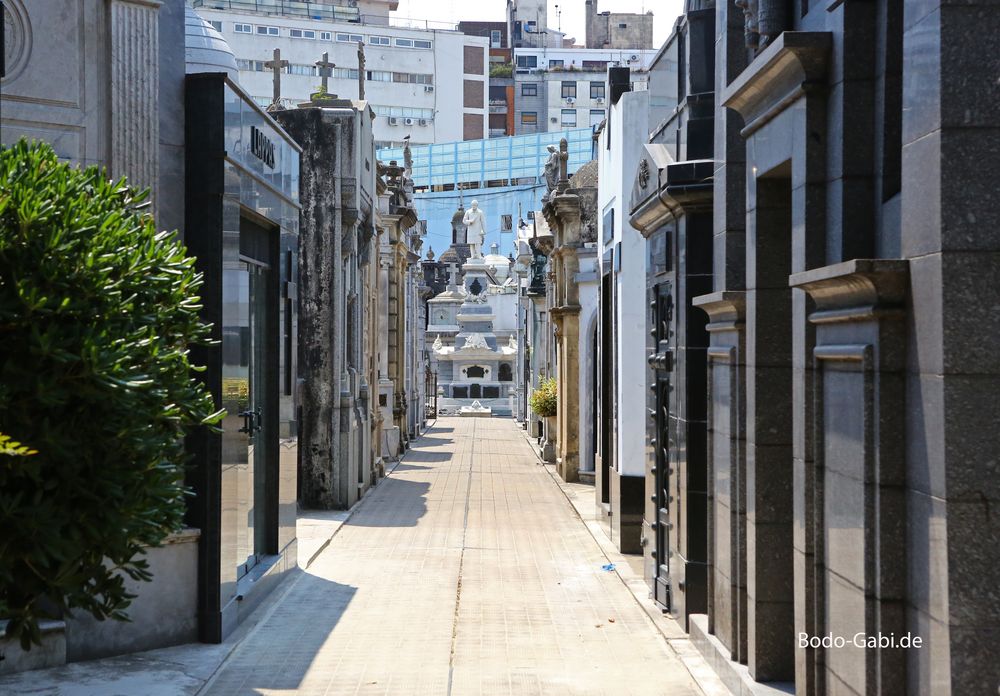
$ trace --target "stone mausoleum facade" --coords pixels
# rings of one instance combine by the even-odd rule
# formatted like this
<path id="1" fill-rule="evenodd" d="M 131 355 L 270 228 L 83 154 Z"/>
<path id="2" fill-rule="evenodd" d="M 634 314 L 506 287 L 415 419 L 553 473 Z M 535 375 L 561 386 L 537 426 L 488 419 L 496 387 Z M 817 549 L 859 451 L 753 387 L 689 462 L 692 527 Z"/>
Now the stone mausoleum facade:
<path id="1" fill-rule="evenodd" d="M 683 167 L 642 165 L 661 198 L 679 204 L 665 235 L 651 234 L 649 264 L 659 264 L 666 296 L 650 295 L 656 378 L 672 389 L 666 428 L 649 441 L 651 473 L 665 466 L 663 499 L 675 508 L 664 518 L 648 509 L 644 535 L 669 524 L 663 599 L 735 693 L 862 694 L 995 694 L 1000 674 L 995 648 L 1000 629 L 998 480 L 1000 359 L 995 349 L 1000 301 L 1000 214 L 996 182 L 1000 173 L 999 91 L 1000 15 L 991 4 L 881 0 L 871 3 L 762 0 L 736 4 L 688 0 L 679 60 L 677 136 L 661 139 L 688 144 L 672 156 L 696 174 L 684 189 Z M 695 296 L 690 280 L 707 245 L 711 247 L 711 290 Z M 890 636 L 919 638 L 920 648 L 855 645 L 855 637 Z M 703 133 L 693 133 L 694 119 L 715 120 L 712 152 L 702 152 Z M 705 407 L 689 388 L 704 379 Z M 829 635 L 847 640 L 833 646 L 811 639 Z M 714 184 L 710 204 L 701 189 L 707 180 Z M 711 209 L 711 228 L 696 222 Z M 694 437 L 704 417 L 704 443 Z M 689 369 L 703 359 L 702 376 Z"/>
<path id="2" fill-rule="evenodd" d="M 470 407 L 477 401 L 497 416 L 513 416 L 516 385 L 514 377 L 518 350 L 516 325 L 517 309 L 517 289 L 514 277 L 510 276 L 510 260 L 497 254 L 495 245 L 492 253 L 482 258 L 470 258 L 462 265 L 462 280 L 457 279 L 458 269 L 453 265 L 451 280 L 445 290 L 429 300 L 427 336 L 435 336 L 430 352 L 437 378 L 438 394 L 437 409 L 439 415 L 455 414 L 464 406 Z"/>

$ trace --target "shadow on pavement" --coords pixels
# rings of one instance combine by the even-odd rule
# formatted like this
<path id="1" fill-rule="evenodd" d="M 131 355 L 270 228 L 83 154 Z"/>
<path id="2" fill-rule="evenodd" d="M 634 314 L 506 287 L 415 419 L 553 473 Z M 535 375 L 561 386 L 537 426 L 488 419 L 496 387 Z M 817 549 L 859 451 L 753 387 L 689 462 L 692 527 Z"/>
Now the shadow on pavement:
<path id="1" fill-rule="evenodd" d="M 416 526 L 417 522 L 427 511 L 426 494 L 430 487 L 430 483 L 410 480 L 390 475 L 369 494 L 368 502 L 345 522 L 345 526 L 372 527 L 409 527 Z M 396 466 L 398 470 L 405 465 Z"/>
<path id="2" fill-rule="evenodd" d="M 433 467 L 424 466 L 402 462 L 393 467 L 392 472 L 394 473 L 403 471 L 424 470 L 429 470 Z"/>
<path id="3" fill-rule="evenodd" d="M 261 691 L 298 691 L 321 648 L 328 639 L 357 592 L 355 587 L 330 581 L 307 572 L 260 627 L 247 637 L 222 667 L 203 694 L 257 693 Z"/>

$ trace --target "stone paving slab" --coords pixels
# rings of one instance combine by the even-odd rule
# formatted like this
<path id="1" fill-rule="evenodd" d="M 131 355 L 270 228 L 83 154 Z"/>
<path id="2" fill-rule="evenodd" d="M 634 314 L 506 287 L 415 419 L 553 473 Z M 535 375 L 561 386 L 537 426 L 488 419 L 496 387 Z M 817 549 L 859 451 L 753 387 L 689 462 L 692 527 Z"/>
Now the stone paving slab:
<path id="1" fill-rule="evenodd" d="M 701 694 L 690 675 L 615 573 L 600 570 L 607 559 L 511 420 L 442 418 L 415 446 L 387 480 L 374 489 L 273 611 L 234 651 L 203 692 L 207 694 L 287 694 L 486 695 L 501 694 L 646 695 Z"/>

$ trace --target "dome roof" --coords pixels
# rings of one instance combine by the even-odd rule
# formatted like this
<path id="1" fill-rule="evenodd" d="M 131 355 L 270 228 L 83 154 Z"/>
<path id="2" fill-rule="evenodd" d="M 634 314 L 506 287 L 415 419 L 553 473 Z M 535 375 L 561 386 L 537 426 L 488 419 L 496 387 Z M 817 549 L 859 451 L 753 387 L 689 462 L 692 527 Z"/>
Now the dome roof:
<path id="1" fill-rule="evenodd" d="M 235 56 L 231 48 L 219 32 L 215 30 L 209 22 L 196 13 L 192 7 L 185 5 L 185 52 L 186 74 L 226 72 L 234 82 L 238 82 L 239 73 Z"/>

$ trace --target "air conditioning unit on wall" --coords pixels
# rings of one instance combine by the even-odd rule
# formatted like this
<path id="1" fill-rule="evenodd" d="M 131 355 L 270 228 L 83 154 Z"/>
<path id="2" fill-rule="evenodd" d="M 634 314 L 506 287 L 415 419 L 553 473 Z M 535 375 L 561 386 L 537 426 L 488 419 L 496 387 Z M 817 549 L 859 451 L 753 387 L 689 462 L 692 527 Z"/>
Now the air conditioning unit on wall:
<path id="1" fill-rule="evenodd" d="M 422 126 L 426 126 L 428 123 L 427 119 L 420 119 L 419 118 L 418 125 Z"/>
<path id="2" fill-rule="evenodd" d="M 398 121 L 398 118 L 394 117 L 388 117 L 388 124 L 391 125 L 397 125 Z"/>
<path id="3" fill-rule="evenodd" d="M 428 93 L 433 92 L 434 92 L 434 86 L 432 85 L 425 85 L 424 87 L 424 91 Z"/>
<path id="4" fill-rule="evenodd" d="M 412 125 L 414 121 L 412 118 L 404 118 L 404 124 L 407 125 Z"/>

